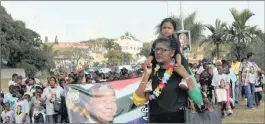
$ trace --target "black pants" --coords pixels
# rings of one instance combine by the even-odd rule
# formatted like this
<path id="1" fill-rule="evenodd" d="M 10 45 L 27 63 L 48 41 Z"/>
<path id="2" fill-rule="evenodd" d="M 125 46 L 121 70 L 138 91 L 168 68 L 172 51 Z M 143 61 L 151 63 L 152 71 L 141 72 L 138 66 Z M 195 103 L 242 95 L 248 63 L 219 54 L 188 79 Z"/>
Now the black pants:
<path id="1" fill-rule="evenodd" d="M 167 113 L 155 114 L 151 114 L 150 112 L 149 119 L 149 123 L 185 123 L 185 119 L 184 116 L 185 118 L 184 113 L 185 115 L 184 110 L 182 112 L 182 110 L 178 112 Z"/>
<path id="2" fill-rule="evenodd" d="M 259 104 L 262 98 L 262 92 L 255 92 L 255 101 L 256 105 L 260 105 Z"/>
<path id="3" fill-rule="evenodd" d="M 39 113 L 40 114 L 35 114 L 34 117 L 34 123 L 44 123 L 44 119 L 43 114 Z"/>

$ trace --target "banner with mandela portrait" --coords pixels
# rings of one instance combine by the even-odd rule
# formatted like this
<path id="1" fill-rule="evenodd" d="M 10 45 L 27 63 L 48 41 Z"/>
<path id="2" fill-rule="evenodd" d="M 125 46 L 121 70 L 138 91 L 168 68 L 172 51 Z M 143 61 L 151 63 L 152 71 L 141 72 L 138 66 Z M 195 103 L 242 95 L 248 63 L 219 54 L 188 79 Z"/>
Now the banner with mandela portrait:
<path id="1" fill-rule="evenodd" d="M 145 119 L 146 113 L 143 112 L 143 109 L 145 106 L 138 107 L 133 104 L 131 97 L 133 92 L 135 91 L 139 84 L 141 79 L 136 77 L 135 79 L 131 79 L 125 80 L 115 81 L 107 83 L 86 84 L 90 86 L 82 86 L 82 84 L 70 84 L 65 86 L 66 103 L 68 112 L 69 120 L 70 123 L 144 123 L 148 122 Z"/>

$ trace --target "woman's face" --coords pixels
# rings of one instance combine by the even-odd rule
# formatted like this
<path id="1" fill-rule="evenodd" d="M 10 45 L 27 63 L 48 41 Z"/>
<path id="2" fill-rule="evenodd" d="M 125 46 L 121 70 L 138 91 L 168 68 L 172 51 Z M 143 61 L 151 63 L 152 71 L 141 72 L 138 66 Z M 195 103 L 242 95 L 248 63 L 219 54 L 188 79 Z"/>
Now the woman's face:
<path id="1" fill-rule="evenodd" d="M 165 22 L 162 26 L 161 32 L 160 32 L 162 36 L 166 36 L 167 37 L 173 35 L 173 34 L 175 30 L 174 31 L 174 26 L 169 22 Z"/>
<path id="2" fill-rule="evenodd" d="M 52 87 L 55 86 L 55 79 L 53 78 L 52 77 L 49 81 L 49 82 Z"/>
<path id="3" fill-rule="evenodd" d="M 154 49 L 156 61 L 159 63 L 166 63 L 170 61 L 174 54 L 174 51 L 169 48 L 169 44 L 165 43 L 157 43 Z"/>

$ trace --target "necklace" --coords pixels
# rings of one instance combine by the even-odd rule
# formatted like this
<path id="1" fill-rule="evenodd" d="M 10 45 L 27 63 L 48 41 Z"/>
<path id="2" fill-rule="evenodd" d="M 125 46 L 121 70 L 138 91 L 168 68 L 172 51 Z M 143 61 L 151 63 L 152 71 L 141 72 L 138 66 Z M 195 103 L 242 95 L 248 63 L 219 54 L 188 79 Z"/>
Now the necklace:
<path id="1" fill-rule="evenodd" d="M 162 80 L 159 76 L 157 72 L 156 75 L 160 81 L 161 80 Z"/>
<path id="2" fill-rule="evenodd" d="M 159 85 L 157 87 L 154 91 L 147 93 L 147 98 L 150 100 L 157 99 L 155 98 L 159 97 L 162 91 L 167 83 L 167 82 L 170 78 L 173 72 L 174 65 L 175 63 L 175 59 L 172 59 L 169 65 L 168 64 L 168 68 L 165 72 L 163 78 L 162 76 L 162 80 L 159 76 L 157 72 L 160 68 L 159 64 L 157 64 L 154 70 L 154 75 L 156 75 L 160 81 Z"/>

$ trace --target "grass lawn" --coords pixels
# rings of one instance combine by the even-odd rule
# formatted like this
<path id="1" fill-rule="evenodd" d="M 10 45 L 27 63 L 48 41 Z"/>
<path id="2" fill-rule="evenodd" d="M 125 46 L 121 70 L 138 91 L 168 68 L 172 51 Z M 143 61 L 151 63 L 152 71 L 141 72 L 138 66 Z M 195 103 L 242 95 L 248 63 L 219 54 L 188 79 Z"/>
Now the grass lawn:
<path id="1" fill-rule="evenodd" d="M 264 123 L 264 100 L 265 100 L 263 97 L 263 99 L 260 106 L 259 107 L 255 107 L 255 109 L 253 110 L 248 109 L 244 100 L 241 100 L 239 105 L 233 110 L 233 114 L 231 116 L 227 116 L 223 119 L 223 123 Z M 263 96 L 264 97 L 264 93 Z"/>

